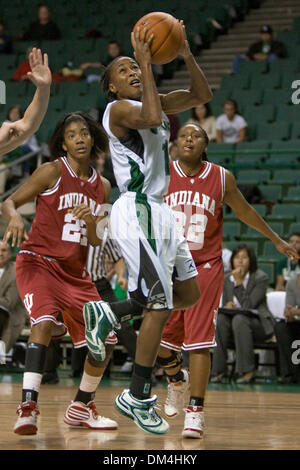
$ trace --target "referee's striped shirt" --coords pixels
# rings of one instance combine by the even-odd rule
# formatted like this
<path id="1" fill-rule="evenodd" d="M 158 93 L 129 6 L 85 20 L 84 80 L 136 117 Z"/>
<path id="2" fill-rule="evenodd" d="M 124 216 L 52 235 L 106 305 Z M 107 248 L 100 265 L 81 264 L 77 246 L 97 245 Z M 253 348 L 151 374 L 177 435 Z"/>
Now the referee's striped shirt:
<path id="1" fill-rule="evenodd" d="M 118 246 L 109 236 L 107 227 L 104 232 L 102 244 L 94 247 L 90 245 L 88 253 L 87 270 L 91 276 L 93 283 L 100 279 L 106 277 L 106 272 L 105 263 L 106 255 L 108 255 L 108 259 L 115 264 L 122 256 L 121 252 Z"/>

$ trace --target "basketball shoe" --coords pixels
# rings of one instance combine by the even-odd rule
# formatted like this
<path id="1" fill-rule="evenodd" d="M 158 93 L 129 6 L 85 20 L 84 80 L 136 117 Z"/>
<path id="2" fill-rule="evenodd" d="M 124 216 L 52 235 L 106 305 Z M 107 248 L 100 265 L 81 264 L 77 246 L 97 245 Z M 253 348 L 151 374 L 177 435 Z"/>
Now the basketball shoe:
<path id="1" fill-rule="evenodd" d="M 156 413 L 155 406 L 157 402 L 157 395 L 145 400 L 139 400 L 132 396 L 129 390 L 127 389 L 117 396 L 114 405 L 117 410 L 124 415 L 134 420 L 135 424 L 143 430 L 153 434 L 163 434 L 167 432 L 169 428 L 168 423 Z"/>
<path id="2" fill-rule="evenodd" d="M 204 412 L 202 411 L 202 407 L 192 406 L 188 406 L 186 410 L 186 414 L 185 418 L 184 427 L 182 434 L 183 437 L 192 438 L 203 438 L 204 418 Z"/>
<path id="3" fill-rule="evenodd" d="M 183 381 L 175 382 L 169 382 L 167 392 L 167 396 L 166 401 L 164 407 L 164 411 L 166 415 L 170 418 L 177 416 L 186 404 L 187 395 L 190 388 L 188 370 L 182 369 L 184 377 Z"/>
<path id="4" fill-rule="evenodd" d="M 33 435 L 37 433 L 37 417 L 40 413 L 36 402 L 32 401 L 27 401 L 20 404 L 17 410 L 18 419 L 14 427 L 14 433 L 21 435 Z"/>
<path id="5" fill-rule="evenodd" d="M 103 361 L 106 355 L 105 348 L 105 341 L 109 333 L 115 328 L 119 328 L 120 326 L 116 317 L 112 311 L 108 303 L 101 301 L 93 301 L 85 304 L 83 308 L 83 313 L 85 324 L 85 336 L 88 348 L 94 358 L 98 361 Z"/>
<path id="6" fill-rule="evenodd" d="M 111 419 L 100 416 L 96 408 L 94 401 L 90 401 L 87 405 L 81 402 L 77 401 L 78 402 L 71 402 L 66 411 L 64 418 L 65 423 L 71 426 L 76 426 L 85 427 L 90 429 L 105 430 L 114 430 L 118 428 L 117 423 Z"/>

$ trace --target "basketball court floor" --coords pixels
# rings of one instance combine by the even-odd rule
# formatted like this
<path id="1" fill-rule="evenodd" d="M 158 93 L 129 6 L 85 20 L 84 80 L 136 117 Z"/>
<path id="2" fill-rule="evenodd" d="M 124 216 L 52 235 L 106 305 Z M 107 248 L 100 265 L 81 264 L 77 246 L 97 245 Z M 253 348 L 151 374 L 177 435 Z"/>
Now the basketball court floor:
<path id="1" fill-rule="evenodd" d="M 0 414 L 1 418 L 0 435 L 0 450 L 7 450 L 131 450 L 189 451 L 212 450 L 295 450 L 300 448 L 300 428 L 299 424 L 300 408 L 300 385 L 255 384 L 251 385 L 209 385 L 205 406 L 206 427 L 204 439 L 182 439 L 181 434 L 183 425 L 184 413 L 169 422 L 170 426 L 169 432 L 162 436 L 151 435 L 141 430 L 130 420 L 116 412 L 113 406 L 113 402 L 117 394 L 129 385 L 129 377 L 114 379 L 104 378 L 97 392 L 95 402 L 100 413 L 117 421 L 120 427 L 115 431 L 100 431 L 72 428 L 63 423 L 64 412 L 69 403 L 74 397 L 80 380 L 69 377 L 70 371 L 59 371 L 60 381 L 58 385 L 42 385 L 39 397 L 39 406 L 40 410 L 38 435 L 34 436 L 18 436 L 12 431 L 16 418 L 16 409 L 19 404 L 22 384 L 22 373 L 13 374 L 2 371 L 0 373 Z M 153 387 L 153 393 L 158 394 L 158 401 L 162 406 L 166 395 L 166 383 L 162 382 Z"/>

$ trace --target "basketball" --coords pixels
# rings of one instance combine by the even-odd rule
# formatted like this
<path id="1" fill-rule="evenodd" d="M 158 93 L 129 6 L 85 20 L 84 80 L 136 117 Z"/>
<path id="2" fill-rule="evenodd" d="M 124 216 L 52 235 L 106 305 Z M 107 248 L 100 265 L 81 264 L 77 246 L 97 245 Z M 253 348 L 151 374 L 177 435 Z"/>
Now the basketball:
<path id="1" fill-rule="evenodd" d="M 142 17 L 134 26 L 133 31 L 135 32 L 138 27 L 147 28 L 146 39 L 150 37 L 153 32 L 154 36 L 151 46 L 151 54 L 152 58 L 151 62 L 154 64 L 166 64 L 174 60 L 177 56 L 183 41 L 183 36 L 181 27 L 178 21 L 170 14 L 162 12 L 152 12 Z"/>

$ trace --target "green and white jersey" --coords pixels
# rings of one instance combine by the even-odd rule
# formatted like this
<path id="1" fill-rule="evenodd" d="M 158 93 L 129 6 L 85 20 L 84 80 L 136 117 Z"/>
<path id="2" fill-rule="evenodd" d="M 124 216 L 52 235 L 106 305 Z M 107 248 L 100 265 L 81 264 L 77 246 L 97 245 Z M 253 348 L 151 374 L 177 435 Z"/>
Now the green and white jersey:
<path id="1" fill-rule="evenodd" d="M 130 130 L 128 136 L 122 138 L 118 138 L 111 132 L 109 122 L 112 102 L 108 104 L 104 113 L 102 122 L 103 126 L 109 137 L 109 144 L 113 167 L 118 187 L 121 193 L 129 191 L 136 192 L 139 196 L 162 201 L 164 196 L 167 192 L 169 183 L 169 160 L 168 147 L 170 132 L 170 123 L 165 113 L 162 113 L 162 125 L 157 128 L 148 129 Z M 127 100 L 136 106 L 142 106 L 142 102 Z"/>

